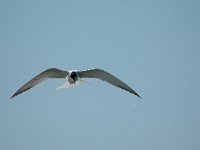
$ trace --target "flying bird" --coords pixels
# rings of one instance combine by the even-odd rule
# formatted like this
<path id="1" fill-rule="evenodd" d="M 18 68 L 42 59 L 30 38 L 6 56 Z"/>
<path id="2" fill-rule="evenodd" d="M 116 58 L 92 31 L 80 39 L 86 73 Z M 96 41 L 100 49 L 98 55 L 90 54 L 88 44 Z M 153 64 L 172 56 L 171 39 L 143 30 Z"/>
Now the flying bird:
<path id="1" fill-rule="evenodd" d="M 60 89 L 68 87 L 75 86 L 83 82 L 82 78 L 96 78 L 107 82 L 115 86 L 134 94 L 140 98 L 141 98 L 132 88 L 122 81 L 113 75 L 101 69 L 90 69 L 82 71 L 78 71 L 74 70 L 70 71 L 65 71 L 55 68 L 51 68 L 42 72 L 38 75 L 33 78 L 25 84 L 14 93 L 11 98 L 12 98 L 28 90 L 42 82 L 48 79 L 55 78 L 62 78 L 67 80 L 65 84 L 57 89 Z"/>

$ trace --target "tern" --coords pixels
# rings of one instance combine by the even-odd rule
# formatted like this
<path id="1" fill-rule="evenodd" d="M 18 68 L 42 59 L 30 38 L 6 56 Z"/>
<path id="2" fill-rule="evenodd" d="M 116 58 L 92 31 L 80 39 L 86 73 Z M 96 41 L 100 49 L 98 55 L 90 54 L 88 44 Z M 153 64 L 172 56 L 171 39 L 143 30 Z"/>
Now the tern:
<path id="1" fill-rule="evenodd" d="M 65 84 L 57 89 L 60 89 L 77 85 L 83 82 L 82 78 L 96 78 L 109 83 L 113 85 L 129 92 L 141 98 L 132 88 L 122 81 L 113 75 L 101 69 L 90 69 L 82 71 L 70 70 L 72 71 L 65 71 L 55 68 L 51 68 L 42 72 L 36 76 L 26 83 L 13 94 L 11 98 L 12 98 L 32 88 L 42 82 L 48 79 L 55 78 L 62 78 L 67 80 Z"/>

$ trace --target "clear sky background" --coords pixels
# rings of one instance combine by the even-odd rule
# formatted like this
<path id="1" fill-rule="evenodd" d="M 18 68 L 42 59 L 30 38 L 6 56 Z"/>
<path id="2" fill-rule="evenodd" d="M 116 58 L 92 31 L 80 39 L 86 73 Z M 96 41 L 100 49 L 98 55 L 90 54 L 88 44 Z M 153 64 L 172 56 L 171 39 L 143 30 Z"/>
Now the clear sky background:
<path id="1" fill-rule="evenodd" d="M 65 0 L 61 1 L 29 0 L 0 0 L 0 66 L 1 70 L 0 89 L 0 150 L 62 150 L 66 149 L 75 150 L 130 150 L 134 149 L 139 150 L 190 150 L 200 150 L 200 0 L 167 0 L 163 1 L 157 0 L 77 0 L 71 1 Z M 91 68 L 102 68 L 112 73 L 128 84 L 141 95 L 141 99 L 129 93 L 99 80 L 90 79 L 88 84 L 73 88 L 57 91 L 55 88 L 63 84 L 64 80 L 50 80 L 10 100 L 13 93 L 28 80 L 46 69 L 55 67 L 65 70 L 75 69 L 80 70 Z"/>

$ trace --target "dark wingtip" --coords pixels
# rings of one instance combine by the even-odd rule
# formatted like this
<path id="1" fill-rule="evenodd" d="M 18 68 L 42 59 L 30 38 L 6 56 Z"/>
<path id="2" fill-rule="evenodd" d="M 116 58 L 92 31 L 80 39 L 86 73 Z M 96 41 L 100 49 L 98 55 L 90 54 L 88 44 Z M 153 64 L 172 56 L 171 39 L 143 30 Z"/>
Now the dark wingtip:
<path id="1" fill-rule="evenodd" d="M 135 95 L 141 99 L 141 96 L 132 89 L 131 90 L 127 90 L 127 89 L 121 86 L 119 86 L 120 88 L 125 90 Z"/>
<path id="2" fill-rule="evenodd" d="M 14 93 L 16 94 L 14 94 L 9 98 L 11 99 L 18 95 L 19 94 Z"/>
<path id="3" fill-rule="evenodd" d="M 128 91 L 131 93 L 135 95 L 141 99 L 141 97 L 138 93 L 133 90 L 132 91 Z"/>
<path id="4" fill-rule="evenodd" d="M 20 94 L 30 89 L 32 87 L 29 87 L 25 89 L 22 88 L 24 87 L 21 88 L 16 92 L 12 95 L 10 99 L 11 99 Z"/>
<path id="5" fill-rule="evenodd" d="M 136 96 L 138 96 L 141 100 L 141 97 L 138 93 Z"/>
<path id="6" fill-rule="evenodd" d="M 138 93 L 134 92 L 133 94 L 140 98 L 141 100 L 141 97 Z"/>
<path id="7" fill-rule="evenodd" d="M 131 93 L 135 95 L 141 99 L 141 96 L 133 90 L 132 91 L 128 91 Z"/>

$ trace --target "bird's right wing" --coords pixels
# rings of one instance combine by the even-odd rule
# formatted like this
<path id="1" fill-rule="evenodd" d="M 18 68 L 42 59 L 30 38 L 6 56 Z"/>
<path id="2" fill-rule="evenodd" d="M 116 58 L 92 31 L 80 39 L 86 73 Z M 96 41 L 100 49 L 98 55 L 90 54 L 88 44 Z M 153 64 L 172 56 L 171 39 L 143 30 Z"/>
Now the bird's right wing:
<path id="1" fill-rule="evenodd" d="M 132 88 L 122 81 L 113 75 L 101 69 L 88 69 L 90 70 L 80 71 L 78 73 L 79 77 L 82 78 L 97 78 L 101 80 L 105 81 L 115 86 L 130 92 L 130 93 L 134 94 L 139 97 L 141 98 Z"/>
<path id="2" fill-rule="evenodd" d="M 17 93 L 16 91 L 11 98 L 12 98 L 23 92 L 24 92 L 37 85 L 47 79 L 52 78 L 67 78 L 65 77 L 69 75 L 69 72 L 65 71 L 55 68 L 51 68 L 49 69 L 48 69 L 44 71 L 38 75 L 36 76 L 25 84 L 18 90 L 17 89 Z"/>

